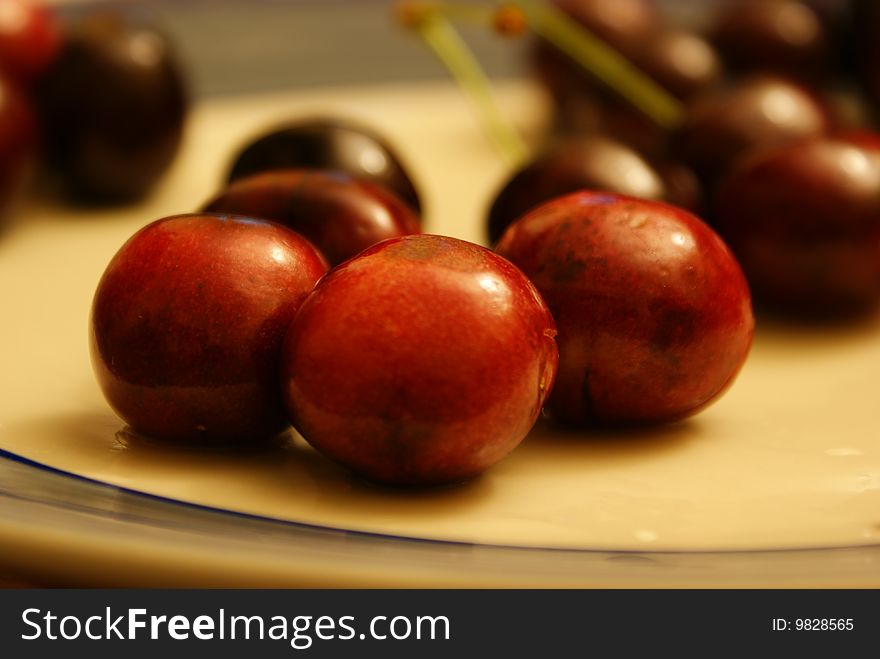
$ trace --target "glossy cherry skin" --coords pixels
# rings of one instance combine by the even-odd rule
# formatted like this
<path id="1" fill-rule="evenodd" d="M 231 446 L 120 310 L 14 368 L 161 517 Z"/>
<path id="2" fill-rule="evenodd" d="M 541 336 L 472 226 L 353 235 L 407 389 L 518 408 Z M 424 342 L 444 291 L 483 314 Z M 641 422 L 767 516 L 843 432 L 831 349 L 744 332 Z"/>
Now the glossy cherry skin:
<path id="1" fill-rule="evenodd" d="M 777 76 L 755 76 L 743 79 L 725 88 L 711 91 L 694 99 L 689 105 L 682 125 L 672 137 L 672 148 L 676 155 L 689 165 L 707 182 L 713 182 L 728 169 L 737 158 L 752 149 L 768 147 L 826 133 L 831 123 L 829 109 L 803 87 Z"/>
<path id="2" fill-rule="evenodd" d="M 6 216 L 9 206 L 25 186 L 34 165 L 39 138 L 39 131 L 33 109 L 24 94 L 0 74 L 0 222 Z"/>
<path id="3" fill-rule="evenodd" d="M 712 30 L 712 39 L 728 66 L 735 71 L 771 71 L 806 80 L 815 80 L 828 73 L 832 51 L 828 30 L 821 17 L 807 4 L 799 0 L 740 0 L 729 4 L 719 16 Z"/>
<path id="4" fill-rule="evenodd" d="M 46 136 L 45 145 L 48 164 L 61 178 L 72 196 L 90 201 L 129 201 L 146 194 L 171 164 L 180 144 L 187 105 L 184 83 L 168 41 L 153 28 L 129 25 L 120 14 L 100 14 L 85 18 L 69 30 L 61 51 L 35 88 Z"/>
<path id="5" fill-rule="evenodd" d="M 1 0 L 0 5 L 0 68 L 5 74 L 22 83 L 27 83 L 35 78 L 45 70 L 56 55 L 61 41 L 61 31 L 51 11 L 38 0 Z"/>
<path id="6" fill-rule="evenodd" d="M 665 199 L 677 204 L 693 203 L 698 184 L 693 176 L 690 182 L 678 180 L 687 175 L 687 170 L 669 170 L 674 177 L 674 186 L 668 186 L 661 173 L 635 150 L 611 138 L 595 135 L 561 141 L 548 149 L 514 174 L 503 186 L 490 208 L 488 220 L 488 233 L 491 243 L 496 242 L 511 223 L 536 206 L 555 197 L 583 189 L 601 190 L 648 199 Z"/>
<path id="7" fill-rule="evenodd" d="M 676 97 L 684 100 L 710 88 L 721 80 L 723 73 L 723 67 L 720 59 L 713 46 L 704 38 L 696 33 L 680 29 L 663 29 L 653 33 L 633 48 L 629 58 L 635 66 Z"/>
<path id="8" fill-rule="evenodd" d="M 748 277 L 757 301 L 774 310 L 808 316 L 834 316 L 855 313 L 875 307 L 880 299 L 880 147 L 863 136 L 850 138 L 821 138 L 783 146 L 745 159 L 720 185 L 715 202 L 716 225 L 738 257 Z"/>
<path id="9" fill-rule="evenodd" d="M 276 221 L 300 233 L 319 249 L 332 265 L 340 263 L 381 240 L 420 232 L 420 221 L 411 208 L 385 187 L 332 170 L 282 169 L 269 171 L 234 180 L 225 191 L 205 206 L 207 212 L 232 213 Z"/>
<path id="10" fill-rule="evenodd" d="M 366 179 L 390 189 L 417 212 L 421 213 L 421 203 L 419 195 L 399 156 L 385 139 L 373 130 L 353 122 L 329 118 L 310 118 L 291 123 L 258 137 L 241 150 L 235 158 L 228 177 L 230 181 L 272 169 L 306 168 L 339 170 L 355 177 Z"/>
<path id="11" fill-rule="evenodd" d="M 521 268 L 541 292 L 557 322 L 560 357 L 557 382 L 546 408 L 552 418 L 571 425 L 658 423 L 687 417 L 714 401 L 731 383 L 748 355 L 754 327 L 748 287 L 739 266 L 722 240 L 705 223 L 683 210 L 662 203 L 597 192 L 579 192 L 543 204 L 508 228 L 495 250 Z"/>
<path id="12" fill-rule="evenodd" d="M 554 321 L 533 285 L 513 265 L 485 248 L 449 237 L 422 235 L 386 240 L 328 273 L 302 305 L 285 340 L 282 364 L 283 390 L 295 428 L 320 452 L 370 480 L 392 484 L 429 485 L 470 478 L 499 461 L 518 445 L 535 422 L 553 382 L 557 361 Z"/>
<path id="13" fill-rule="evenodd" d="M 90 330 L 91 357 L 97 379 L 110 406 L 137 432 L 156 439 L 202 445 L 241 445 L 269 439 L 289 426 L 278 386 L 278 366 L 282 341 L 296 310 L 327 267 L 317 250 L 297 233 L 277 224 L 243 217 L 204 214 L 176 216 L 159 220 L 138 231 L 116 254 L 100 281 L 93 303 Z"/>

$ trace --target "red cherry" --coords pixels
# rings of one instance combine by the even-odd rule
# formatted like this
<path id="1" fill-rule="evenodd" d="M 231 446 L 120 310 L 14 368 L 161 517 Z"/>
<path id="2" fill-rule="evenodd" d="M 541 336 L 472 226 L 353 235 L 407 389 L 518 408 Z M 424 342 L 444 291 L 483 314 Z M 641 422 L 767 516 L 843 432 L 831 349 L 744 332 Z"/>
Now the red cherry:
<path id="1" fill-rule="evenodd" d="M 0 69 L 12 77 L 23 82 L 32 80 L 41 74 L 57 54 L 61 40 L 60 30 L 53 14 L 41 3 L 36 0 L 0 0 Z"/>
<path id="2" fill-rule="evenodd" d="M 760 75 L 739 80 L 727 87 L 708 92 L 695 98 L 688 106 L 684 121 L 672 137 L 672 147 L 677 156 L 686 162 L 706 181 L 712 183 L 728 169 L 738 158 L 752 149 L 769 147 L 808 137 L 825 134 L 830 128 L 830 109 L 805 87 L 778 76 Z"/>
<path id="3" fill-rule="evenodd" d="M 113 258 L 99 283 L 92 310 L 90 339 L 94 370 L 109 404 L 135 431 L 158 439 L 205 444 L 240 444 L 272 437 L 288 425 L 278 386 L 278 362 L 283 337 L 299 305 L 327 268 L 317 250 L 292 230 L 273 223 L 241 217 L 217 215 L 182 215 L 159 220 L 138 231 Z"/>
<path id="4" fill-rule="evenodd" d="M 336 171 L 301 169 L 276 169 L 234 180 L 219 196 L 207 204 L 204 210 L 208 212 L 237 214 L 277 221 L 296 231 L 312 242 L 334 266 L 384 239 L 420 232 L 420 221 L 411 208 L 384 186 Z"/>
<path id="5" fill-rule="evenodd" d="M 34 87 L 45 135 L 46 162 L 60 178 L 71 196 L 90 201 L 130 201 L 145 195 L 167 170 L 179 149 L 188 103 L 184 80 L 169 40 L 154 28 L 137 25 L 123 14 L 91 14 L 69 29 L 59 55 Z"/>
<path id="6" fill-rule="evenodd" d="M 312 117 L 295 121 L 279 127 L 254 139 L 237 154 L 228 176 L 229 181 L 274 169 L 306 168 L 336 170 L 387 187 L 412 208 L 417 213 L 421 212 L 420 196 L 399 155 L 382 135 L 367 126 L 348 120 Z"/>
<path id="7" fill-rule="evenodd" d="M 819 138 L 786 145 L 755 154 L 743 160 L 720 185 L 715 201 L 715 215 L 718 228 L 739 258 L 758 300 L 776 310 L 810 316 L 844 315 L 871 309 L 880 302 L 880 138 L 866 133 L 853 133 L 837 138 Z"/>
<path id="8" fill-rule="evenodd" d="M 557 321 L 560 356 L 557 382 L 546 409 L 557 420 L 572 424 L 655 423 L 687 417 L 714 401 L 731 383 L 748 355 L 754 327 L 749 293 L 744 276 L 726 245 L 705 223 L 681 209 L 658 202 L 596 192 L 579 192 L 545 203 L 510 226 L 495 249 L 523 270 L 537 286 Z"/>
<path id="9" fill-rule="evenodd" d="M 282 361 L 282 384 L 294 425 L 317 450 L 369 479 L 396 484 L 434 484 L 472 477 L 500 460 L 519 444 L 533 425 L 553 382 L 557 359 L 554 321 L 534 287 L 516 267 L 485 248 L 449 237 L 421 235 L 390 239 L 372 247 L 328 273 L 303 304 L 287 336 Z"/>
<path id="10" fill-rule="evenodd" d="M 771 71 L 807 80 L 816 80 L 829 72 L 832 52 L 829 31 L 819 14 L 805 2 L 793 0 L 739 0 L 732 3 L 722 12 L 712 30 L 712 39 L 730 68 L 736 71 Z"/>

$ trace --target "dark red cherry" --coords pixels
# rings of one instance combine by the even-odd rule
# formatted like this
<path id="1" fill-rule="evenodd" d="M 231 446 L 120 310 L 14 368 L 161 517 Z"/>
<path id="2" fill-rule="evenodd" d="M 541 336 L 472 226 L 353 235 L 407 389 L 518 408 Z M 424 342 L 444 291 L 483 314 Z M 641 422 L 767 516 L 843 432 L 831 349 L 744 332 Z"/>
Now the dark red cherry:
<path id="1" fill-rule="evenodd" d="M 544 203 L 509 227 L 495 249 L 522 269 L 540 291 L 558 324 L 559 366 L 556 384 L 546 406 L 552 418 L 576 425 L 599 424 L 656 423 L 685 417 L 708 405 L 730 385 L 748 355 L 754 327 L 748 287 L 738 264 L 726 245 L 705 223 L 683 210 L 655 201 L 630 198 L 603 192 L 579 192 Z"/>
<path id="2" fill-rule="evenodd" d="M 327 269 L 324 260 L 312 245 L 294 232 L 278 224 L 237 216 L 199 214 L 164 218 L 147 225 L 128 240 L 110 262 L 99 283 L 93 303 L 90 326 L 90 347 L 95 374 L 108 403 L 135 431 L 162 440 L 202 444 L 243 444 L 265 441 L 289 426 L 278 381 L 282 341 L 300 304 Z"/>
<path id="3" fill-rule="evenodd" d="M 131 24 L 122 14 L 98 14 L 88 16 L 68 29 L 61 52 L 35 88 L 45 133 L 45 147 L 48 164 L 61 178 L 70 193 L 85 200 L 126 201 L 140 197 L 149 191 L 172 162 L 180 143 L 187 104 L 184 85 L 177 62 L 167 39 L 154 28 Z"/>
<path id="4" fill-rule="evenodd" d="M 666 29 L 657 31 L 644 39 L 632 52 L 630 59 L 635 66 L 676 97 L 686 99 L 717 84 L 722 79 L 723 67 L 714 47 L 705 39 L 696 33 L 679 29 Z"/>
<path id="5" fill-rule="evenodd" d="M 421 235 L 385 240 L 329 272 L 304 301 L 285 338 L 281 361 L 281 386 L 294 426 L 315 449 L 368 479 L 392 484 L 429 485 L 471 478 L 499 461 L 521 442 L 535 422 L 552 387 L 557 363 L 554 320 L 527 276 L 509 262 L 483 247 L 445 236 Z"/>
<path id="6" fill-rule="evenodd" d="M 795 0 L 741 0 L 729 4 L 720 15 L 712 31 L 712 39 L 728 66 L 735 71 L 772 71 L 807 80 L 814 80 L 828 73 L 832 52 L 826 27 L 819 15 L 806 3 Z"/>
<path id="7" fill-rule="evenodd" d="M 768 75 L 749 77 L 738 81 L 725 88 L 711 91 L 697 97 L 688 106 L 683 123 L 672 137 L 672 147 L 677 156 L 692 167 L 703 180 L 714 181 L 741 155 L 753 149 L 772 146 L 808 137 L 824 134 L 829 129 L 830 121 L 829 110 L 816 96 L 805 88 L 784 78 Z"/>
<path id="8" fill-rule="evenodd" d="M 420 222 L 413 210 L 385 187 L 332 170 L 277 169 L 234 180 L 220 195 L 205 206 L 204 211 L 215 213 L 231 213 L 276 221 L 298 232 L 318 248 L 332 265 L 338 264 L 376 243 L 386 239 L 420 232 Z"/>
<path id="9" fill-rule="evenodd" d="M 61 41 L 60 29 L 52 12 L 39 0 L 1 0 L 0 5 L 0 69 L 7 75 L 21 83 L 30 82 L 44 71 L 56 55 Z"/>
<path id="10" fill-rule="evenodd" d="M 715 219 L 719 230 L 736 253 L 748 277 L 757 300 L 774 310 L 812 316 L 827 316 L 853 313 L 875 307 L 880 297 L 880 138 L 853 135 L 833 138 L 818 138 L 785 145 L 746 157 L 720 185 L 715 201 Z"/>
<path id="11" fill-rule="evenodd" d="M 420 214 L 421 210 L 420 197 L 400 158 L 387 141 L 376 132 L 353 122 L 323 118 L 310 118 L 291 123 L 256 138 L 241 150 L 235 158 L 228 177 L 230 181 L 270 169 L 309 168 L 338 170 L 359 178 L 367 179 L 389 188 Z"/>
<path id="12" fill-rule="evenodd" d="M 558 196 L 584 189 L 603 190 L 648 199 L 667 200 L 680 205 L 699 203 L 699 186 L 695 178 L 685 166 L 663 163 L 663 173 L 631 147 L 610 138 L 594 135 L 558 142 L 518 171 L 506 182 L 492 204 L 488 219 L 488 236 L 494 244 L 510 224 L 537 205 Z M 670 176 L 669 182 L 664 178 L 664 172 Z"/>

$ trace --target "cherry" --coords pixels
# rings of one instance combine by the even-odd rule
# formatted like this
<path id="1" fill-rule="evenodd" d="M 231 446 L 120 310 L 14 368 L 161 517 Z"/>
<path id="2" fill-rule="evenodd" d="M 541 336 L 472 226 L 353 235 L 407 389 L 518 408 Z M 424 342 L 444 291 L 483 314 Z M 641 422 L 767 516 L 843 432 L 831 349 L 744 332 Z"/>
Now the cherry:
<path id="1" fill-rule="evenodd" d="M 233 213 L 277 221 L 300 233 L 319 249 L 332 265 L 340 263 L 379 241 L 389 238 L 420 232 L 420 220 L 407 205 L 383 186 L 330 170 L 280 169 L 265 172 L 234 180 L 226 190 L 204 207 L 207 212 Z"/>
<path id="2" fill-rule="evenodd" d="M 72 27 L 57 58 L 35 87 L 46 135 L 45 145 L 48 163 L 75 197 L 104 201 L 127 201 L 144 195 L 167 169 L 176 154 L 181 138 L 186 106 L 184 84 L 168 41 L 153 28 L 126 24 L 126 18 L 117 14 L 95 14 L 87 17 Z"/>
<path id="3" fill-rule="evenodd" d="M 61 39 L 60 29 L 52 12 L 38 0 L 1 0 L 0 5 L 0 70 L 12 78 L 23 83 L 29 82 L 40 75 L 48 66 L 57 53 Z"/>
<path id="4" fill-rule="evenodd" d="M 637 67 L 671 93 L 681 99 L 686 99 L 710 88 L 721 80 L 723 71 L 721 61 L 712 45 L 705 39 L 696 33 L 680 29 L 664 29 L 656 32 L 647 37 L 637 46 L 633 47 L 630 59 Z"/>
<path id="5" fill-rule="evenodd" d="M 708 182 L 714 181 L 741 155 L 753 149 L 772 146 L 806 137 L 824 134 L 830 127 L 830 111 L 808 90 L 783 78 L 775 76 L 755 76 L 743 79 L 725 88 L 708 92 L 695 98 L 688 106 L 684 121 L 672 137 L 672 147 L 674 152 Z"/>
<path id="6" fill-rule="evenodd" d="M 454 481 L 474 476 L 504 457 L 519 444 L 533 425 L 552 386 L 557 362 L 554 321 L 534 287 L 518 269 L 487 249 L 449 237 L 422 235 L 391 239 L 374 246 L 328 273 L 304 302 L 286 337 L 282 361 L 282 384 L 294 426 L 314 448 L 362 476 L 385 483 L 423 485 Z"/>
<path id="7" fill-rule="evenodd" d="M 819 15 L 806 3 L 795 0 L 741 0 L 730 4 L 721 13 L 712 31 L 712 39 L 728 66 L 735 71 L 771 71 L 811 81 L 828 73 L 831 54 L 831 46 L 827 29 Z"/>
<path id="8" fill-rule="evenodd" d="M 90 330 L 92 360 L 97 379 L 110 405 L 135 431 L 157 439 L 202 444 L 241 444 L 265 440 L 285 429 L 288 424 L 278 385 L 278 364 L 283 337 L 299 305 L 327 267 L 315 248 L 290 229 L 273 223 L 243 217 L 201 214 L 176 216 L 155 221 L 136 233 L 116 254 L 101 279 L 93 303 Z"/>
<path id="9" fill-rule="evenodd" d="M 511 223 L 540 203 L 561 195 L 583 189 L 605 190 L 642 198 L 667 200 L 680 205 L 699 203 L 699 186 L 693 174 L 684 166 L 664 162 L 662 173 L 633 149 L 615 140 L 597 135 L 558 142 L 515 173 L 502 187 L 491 207 L 488 219 L 488 234 L 491 242 L 496 242 Z M 670 177 L 665 181 L 664 173 Z"/>
<path id="10" fill-rule="evenodd" d="M 747 356 L 754 328 L 748 288 L 741 270 L 726 245 L 705 223 L 683 210 L 662 203 L 599 192 L 577 192 L 543 204 L 510 226 L 495 249 L 523 270 L 541 292 L 557 322 L 560 357 L 557 382 L 546 407 L 549 415 L 562 422 L 576 425 L 650 423 L 675 420 L 691 415 L 713 401 L 730 385 Z"/>
<path id="11" fill-rule="evenodd" d="M 742 161 L 720 185 L 715 204 L 716 221 L 719 229 L 737 255 L 749 279 L 757 300 L 773 310 L 808 316 L 837 316 L 861 312 L 875 307 L 880 299 L 880 137 L 854 134 L 850 136 L 819 138 L 786 145 L 754 155 Z"/>
<path id="12" fill-rule="evenodd" d="M 373 131 L 354 122 L 322 118 L 310 118 L 291 123 L 260 136 L 243 148 L 235 158 L 228 177 L 230 181 L 270 169 L 304 168 L 333 169 L 386 186 L 418 212 L 422 212 L 419 195 L 400 159 L 385 139 Z"/>

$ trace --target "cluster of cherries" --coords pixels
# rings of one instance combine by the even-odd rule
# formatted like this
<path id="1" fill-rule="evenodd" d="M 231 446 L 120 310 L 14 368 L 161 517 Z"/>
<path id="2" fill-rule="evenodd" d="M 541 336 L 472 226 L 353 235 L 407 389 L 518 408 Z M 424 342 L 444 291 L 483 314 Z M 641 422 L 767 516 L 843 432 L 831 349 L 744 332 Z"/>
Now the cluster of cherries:
<path id="1" fill-rule="evenodd" d="M 505 456 L 525 437 L 542 411 L 556 423 L 575 426 L 661 423 L 688 417 L 712 402 L 730 385 L 747 357 L 755 327 L 747 276 L 762 302 L 799 313 L 831 314 L 874 306 L 880 291 L 880 141 L 867 131 L 843 131 L 833 109 L 801 78 L 783 79 L 777 71 L 819 73 L 808 44 L 787 44 L 763 13 L 813 10 L 787 0 L 736 3 L 719 21 L 713 40 L 663 27 L 647 0 L 561 0 L 556 4 L 686 102 L 682 118 L 672 131 L 645 130 L 646 118 L 629 109 L 545 41 L 534 48 L 539 70 L 558 102 L 560 124 L 590 126 L 590 135 L 565 138 L 513 175 L 492 206 L 488 224 L 494 250 L 449 237 L 420 234 L 420 197 L 399 158 L 373 131 L 349 123 L 316 118 L 283 127 L 256 140 L 236 157 L 227 186 L 199 212 L 161 219 L 141 229 L 116 254 L 99 283 L 92 311 L 90 343 L 96 375 L 109 403 L 137 434 L 200 446 L 262 443 L 292 425 L 321 453 L 371 480 L 396 484 L 436 484 L 473 477 Z M 773 74 L 753 75 L 755 50 Z M 722 59 L 739 77 L 721 81 Z"/>
<path id="2" fill-rule="evenodd" d="M 187 107 L 186 86 L 167 38 L 147 22 L 138 22 L 133 14 L 95 12 L 87 7 L 71 12 L 70 20 L 64 22 L 38 0 L 1 0 L 0 5 L 0 214 L 6 216 L 14 199 L 27 188 L 36 164 L 42 163 L 47 176 L 65 196 L 84 202 L 131 202 L 147 193 L 173 160 L 179 146 Z"/>
<path id="3" fill-rule="evenodd" d="M 797 318 L 839 318 L 874 310 L 880 298 L 880 141 L 871 124 L 880 118 L 880 4 L 872 0 L 737 0 L 721 4 L 701 34 L 665 24 L 653 0 L 553 0 L 556 6 L 639 68 L 678 103 L 680 117 L 665 129 L 622 101 L 547 40 L 537 41 L 533 51 L 536 74 L 556 103 L 560 140 L 511 179 L 492 209 L 489 232 L 494 241 L 509 222 L 539 201 L 580 188 L 598 188 L 670 202 L 693 210 L 714 227 L 736 253 L 762 310 Z"/>
<path id="4" fill-rule="evenodd" d="M 313 119 L 286 126 L 255 141 L 236 158 L 227 187 L 199 212 L 162 219 L 143 228 L 122 247 L 104 274 L 95 297 L 91 325 L 92 356 L 98 379 L 111 406 L 141 435 L 201 445 L 238 445 L 266 441 L 292 423 L 319 450 L 375 481 L 412 484 L 440 483 L 473 476 L 503 457 L 519 443 L 533 425 L 553 384 L 557 361 L 554 321 L 537 291 L 521 271 L 491 250 L 453 238 L 420 234 L 420 199 L 397 155 L 373 131 L 347 122 Z"/>
<path id="5" fill-rule="evenodd" d="M 203 445 L 249 444 L 271 438 L 291 424 L 319 451 L 371 480 L 399 484 L 435 484 L 471 477 L 503 458 L 526 436 L 544 407 L 556 421 L 573 425 L 661 422 L 688 416 L 724 391 L 746 358 L 754 325 L 746 282 L 730 251 L 711 229 L 687 211 L 658 202 L 586 190 L 542 205 L 509 227 L 494 250 L 449 237 L 421 234 L 417 194 L 396 155 L 371 131 L 340 121 L 308 120 L 275 131 L 251 144 L 236 159 L 228 186 L 200 212 L 162 219 L 143 228 L 114 257 L 98 286 L 92 314 L 91 347 L 97 377 L 111 406 L 141 435 Z"/>

